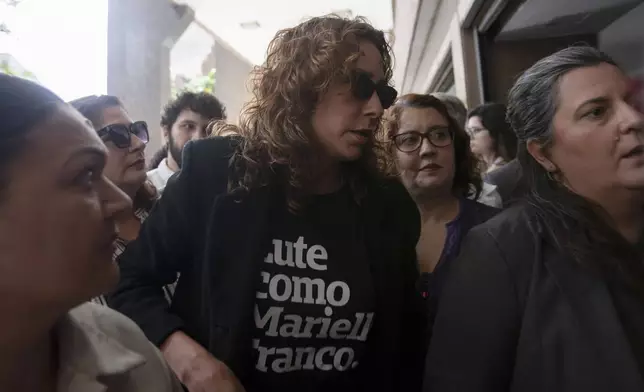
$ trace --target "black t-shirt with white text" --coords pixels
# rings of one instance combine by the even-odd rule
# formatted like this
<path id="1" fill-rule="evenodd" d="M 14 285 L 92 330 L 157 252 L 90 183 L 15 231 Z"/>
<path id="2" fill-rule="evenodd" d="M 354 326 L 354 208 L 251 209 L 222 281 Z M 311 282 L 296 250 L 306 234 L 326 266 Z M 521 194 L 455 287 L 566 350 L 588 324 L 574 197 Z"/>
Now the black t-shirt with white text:
<path id="1" fill-rule="evenodd" d="M 296 214 L 289 212 L 285 203 L 272 209 L 270 221 L 271 245 L 261 263 L 259 286 L 256 291 L 256 303 L 254 311 L 255 329 L 253 344 L 255 356 L 255 370 L 246 391 L 333 391 L 354 390 L 359 383 L 357 370 L 365 352 L 369 332 L 373 323 L 375 306 L 375 297 L 365 246 L 357 216 L 357 206 L 347 189 L 332 194 L 315 196 Z"/>

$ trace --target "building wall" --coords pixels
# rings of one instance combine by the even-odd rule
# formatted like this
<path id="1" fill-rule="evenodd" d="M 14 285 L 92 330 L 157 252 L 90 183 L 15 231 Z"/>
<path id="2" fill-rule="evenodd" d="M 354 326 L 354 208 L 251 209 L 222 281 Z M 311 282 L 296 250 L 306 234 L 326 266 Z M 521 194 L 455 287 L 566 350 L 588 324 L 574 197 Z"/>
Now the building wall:
<path id="1" fill-rule="evenodd" d="M 393 72 L 393 83 L 394 87 L 400 90 L 404 87 L 402 84 L 404 79 L 409 55 L 416 25 L 415 19 L 422 1 L 420 0 L 392 0 L 394 9 L 394 27 L 392 45 L 395 61 L 395 66 Z"/>
<path id="2" fill-rule="evenodd" d="M 417 89 L 422 88 L 426 81 L 427 76 L 430 72 L 432 66 L 436 60 L 436 55 L 440 50 L 444 43 L 445 39 L 449 37 L 453 19 L 459 2 L 451 0 L 442 0 L 439 4 L 437 11 L 433 20 L 423 55 L 421 59 L 412 81 L 412 85 Z M 425 23 L 428 21 L 419 20 L 419 23 Z"/>
<path id="3" fill-rule="evenodd" d="M 426 93 L 434 91 L 437 83 L 449 68 L 452 70 L 454 79 L 453 93 L 469 105 L 477 105 L 481 100 L 479 89 L 480 81 L 478 66 L 477 40 L 471 29 L 461 27 L 465 20 L 470 21 L 483 4 L 483 0 L 421 0 L 416 13 L 404 17 L 397 15 L 394 30 L 396 41 L 399 33 L 409 35 L 400 25 L 415 26 L 408 52 L 394 46 L 394 50 L 405 55 L 404 70 L 399 69 L 395 70 L 395 82 L 401 93 Z M 406 0 L 396 0 L 396 9 L 399 9 L 397 2 Z"/>
<path id="4" fill-rule="evenodd" d="M 185 12 L 178 12 L 169 0 L 108 0 L 108 63 L 107 88 L 108 94 L 118 96 L 123 102 L 133 119 L 146 121 L 150 129 L 150 141 L 145 154 L 150 157 L 163 143 L 159 126 L 161 107 L 170 99 L 170 51 L 173 44 L 191 22 L 193 15 L 190 9 L 178 9 Z"/>
<path id="5" fill-rule="evenodd" d="M 425 93 L 434 91 L 446 68 L 451 67 L 454 77 L 454 93 L 471 108 L 485 101 L 505 101 L 508 91 L 520 73 L 540 59 L 568 46 L 582 42 L 599 47 L 610 55 L 630 73 L 644 77 L 644 30 L 634 28 L 644 20 L 644 3 L 614 22 L 598 34 L 602 21 L 610 19 L 607 14 L 593 14 L 595 26 L 589 22 L 582 29 L 564 28 L 559 36 L 544 36 L 509 40 L 497 35 L 519 9 L 526 9 L 516 2 L 501 2 L 489 0 L 421 0 L 416 11 L 405 18 L 396 14 L 394 30 L 395 38 L 401 33 L 405 41 L 409 41 L 409 26 L 415 26 L 407 53 L 399 47 L 393 48 L 404 55 L 403 69 L 397 69 L 395 82 L 403 94 L 412 92 Z M 544 4 L 539 0 L 528 0 L 541 19 L 555 20 L 570 11 L 570 4 L 561 5 L 555 0 L 549 0 Z M 575 0 L 575 10 L 595 9 L 598 4 L 614 4 L 609 0 L 594 0 L 590 2 Z M 396 0 L 393 5 L 399 10 L 397 2 L 410 0 Z M 582 31 L 584 35 L 573 35 L 578 31 Z M 626 5 L 629 0 L 619 0 Z M 528 20 L 535 15 L 529 14 Z"/>
<path id="6" fill-rule="evenodd" d="M 243 105 L 252 97 L 248 88 L 248 81 L 253 65 L 227 45 L 216 40 L 214 47 L 214 59 L 216 72 L 215 85 L 215 95 L 223 102 L 226 107 L 229 122 L 236 123 Z"/>
<path id="7" fill-rule="evenodd" d="M 644 21 L 644 3 L 623 16 L 599 33 L 599 48 L 608 54 L 630 74 L 644 77 L 644 30 L 641 26 Z"/>
<path id="8" fill-rule="evenodd" d="M 505 41 L 483 44 L 482 54 L 482 62 L 485 97 L 485 101 L 502 102 L 506 101 L 508 91 L 513 85 L 518 76 L 537 61 L 546 56 L 571 45 L 583 42 L 593 46 L 597 45 L 595 35 L 584 35 L 542 39 L 538 39 L 515 41 Z"/>

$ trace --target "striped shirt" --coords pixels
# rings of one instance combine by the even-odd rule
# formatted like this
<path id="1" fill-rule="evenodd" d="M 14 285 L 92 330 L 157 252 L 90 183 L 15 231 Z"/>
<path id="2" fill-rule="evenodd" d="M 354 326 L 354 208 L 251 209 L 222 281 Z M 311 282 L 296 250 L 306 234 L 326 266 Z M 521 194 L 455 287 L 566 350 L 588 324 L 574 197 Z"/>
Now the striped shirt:
<path id="1" fill-rule="evenodd" d="M 118 257 L 123 253 L 127 246 L 129 241 L 126 240 L 119 237 L 116 239 L 112 259 L 117 262 Z M 173 296 L 176 284 L 176 280 L 174 283 L 167 285 L 163 287 L 164 294 L 169 304 Z M 143 223 L 150 213 L 144 209 L 137 209 L 135 212 L 135 216 Z M 91 302 L 107 306 L 108 305 L 106 299 L 104 295 L 100 295 L 100 296 L 92 298 Z"/>

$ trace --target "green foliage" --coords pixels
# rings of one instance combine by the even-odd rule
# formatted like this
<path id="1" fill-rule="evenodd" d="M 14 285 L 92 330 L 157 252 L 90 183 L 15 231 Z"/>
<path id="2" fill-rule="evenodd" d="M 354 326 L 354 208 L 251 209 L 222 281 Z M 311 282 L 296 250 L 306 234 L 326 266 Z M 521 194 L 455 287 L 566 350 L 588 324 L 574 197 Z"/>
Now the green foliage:
<path id="1" fill-rule="evenodd" d="M 16 76 L 33 81 L 37 81 L 36 75 L 29 71 L 18 72 L 12 69 L 8 61 L 4 60 L 4 61 L 0 62 L 0 73 L 8 74 L 9 75 Z"/>
<path id="2" fill-rule="evenodd" d="M 216 71 L 213 67 L 206 75 L 201 75 L 194 78 L 182 77 L 181 82 L 182 86 L 173 85 L 172 93 L 175 97 L 183 92 L 187 91 L 194 92 L 204 92 L 214 94 L 215 78 Z"/>

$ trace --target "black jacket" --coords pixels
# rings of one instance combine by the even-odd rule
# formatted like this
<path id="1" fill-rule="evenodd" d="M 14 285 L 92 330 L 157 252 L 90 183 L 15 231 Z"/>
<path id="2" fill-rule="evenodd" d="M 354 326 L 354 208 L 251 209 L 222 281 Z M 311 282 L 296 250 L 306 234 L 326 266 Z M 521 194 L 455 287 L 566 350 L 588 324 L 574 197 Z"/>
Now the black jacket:
<path id="1" fill-rule="evenodd" d="M 229 162 L 239 138 L 213 138 L 188 144 L 184 149 L 182 170 L 170 180 L 161 198 L 142 227 L 139 238 L 130 244 L 120 258 L 121 280 L 116 290 L 108 298 L 109 305 L 136 321 L 153 343 L 160 345 L 173 331 L 182 330 L 206 348 L 216 357 L 228 365 L 243 383 L 253 369 L 251 340 L 254 326 L 253 312 L 256 288 L 260 277 L 259 269 L 263 254 L 270 244 L 268 217 L 274 199 L 283 193 L 273 185 L 253 190 L 240 197 L 228 193 Z M 393 183 L 372 183 L 360 207 L 376 300 L 375 320 L 369 337 L 367 360 L 361 362 L 361 369 L 369 371 L 373 384 L 371 391 L 419 390 L 422 377 L 423 347 L 419 344 L 424 327 L 421 301 L 414 287 L 418 274 L 415 256 L 415 247 L 420 231 L 420 219 L 415 205 L 401 185 Z M 181 274 L 170 309 L 160 288 L 175 279 L 177 272 Z"/>
<path id="2" fill-rule="evenodd" d="M 462 247 L 442 296 L 429 350 L 424 392 L 604 392 L 608 391 L 637 392 L 644 390 L 644 384 L 630 344 L 622 326 L 608 288 L 600 276 L 573 262 L 564 251 L 559 251 L 552 238 L 530 211 L 530 207 L 519 203 L 483 224 L 471 230 Z"/>
<path id="3" fill-rule="evenodd" d="M 484 181 L 496 186 L 502 200 L 504 208 L 515 202 L 519 199 L 526 193 L 527 189 L 523 175 L 522 168 L 518 159 L 514 159 L 506 164 L 484 176 Z"/>

